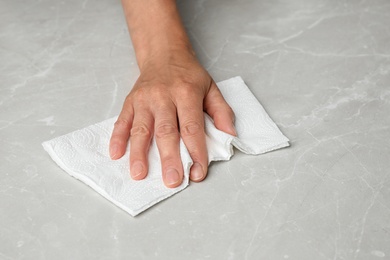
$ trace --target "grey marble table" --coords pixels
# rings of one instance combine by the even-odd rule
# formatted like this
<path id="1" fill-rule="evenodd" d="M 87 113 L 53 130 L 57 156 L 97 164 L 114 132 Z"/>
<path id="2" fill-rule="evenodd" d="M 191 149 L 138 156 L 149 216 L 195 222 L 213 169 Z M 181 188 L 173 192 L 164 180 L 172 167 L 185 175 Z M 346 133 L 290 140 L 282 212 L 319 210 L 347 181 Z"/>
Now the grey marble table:
<path id="1" fill-rule="evenodd" d="M 239 1 L 208 0 L 179 1 L 181 14 L 199 58 L 217 82 L 240 74 L 282 131 L 291 141 L 291 147 L 259 156 L 248 156 L 237 152 L 230 162 L 212 163 L 207 180 L 200 184 L 192 184 L 187 189 L 134 218 L 110 203 L 85 185 L 64 173 L 42 149 L 41 142 L 117 115 L 124 99 L 139 73 L 119 1 L 0 0 L 0 259 L 390 259 L 390 2 L 386 0 L 356 1 L 295 0 L 288 1 L 243 0 Z"/>

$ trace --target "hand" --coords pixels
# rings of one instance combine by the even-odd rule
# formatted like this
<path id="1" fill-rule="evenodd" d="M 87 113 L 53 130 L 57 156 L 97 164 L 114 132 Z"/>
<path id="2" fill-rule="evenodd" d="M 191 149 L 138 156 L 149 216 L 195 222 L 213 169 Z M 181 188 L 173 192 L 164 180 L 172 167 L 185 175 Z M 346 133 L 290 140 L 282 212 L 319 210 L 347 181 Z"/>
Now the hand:
<path id="1" fill-rule="evenodd" d="M 123 156 L 129 139 L 131 144 L 130 153 L 130 174 L 133 179 L 140 180 L 146 177 L 148 172 L 148 151 L 154 134 L 161 159 L 163 180 L 166 186 L 171 188 L 179 186 L 183 179 L 183 169 L 179 149 L 179 141 L 181 136 L 187 148 L 194 163 L 190 171 L 190 180 L 197 182 L 201 181 L 207 176 L 208 162 L 204 125 L 204 110 L 212 117 L 217 128 L 232 135 L 236 135 L 233 122 L 234 118 L 233 112 L 223 98 L 215 83 L 207 72 L 198 62 L 193 53 L 186 51 L 168 51 L 154 56 L 143 63 L 139 77 L 130 93 L 125 100 L 122 110 L 115 124 L 110 143 L 110 155 L 112 159 L 117 159 Z"/>

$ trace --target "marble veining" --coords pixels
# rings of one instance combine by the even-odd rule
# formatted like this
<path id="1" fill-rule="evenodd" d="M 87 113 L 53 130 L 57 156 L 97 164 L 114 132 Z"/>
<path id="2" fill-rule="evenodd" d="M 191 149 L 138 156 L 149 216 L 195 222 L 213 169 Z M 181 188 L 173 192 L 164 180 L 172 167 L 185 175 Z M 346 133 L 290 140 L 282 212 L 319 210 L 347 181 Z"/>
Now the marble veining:
<path id="1" fill-rule="evenodd" d="M 231 161 L 211 164 L 207 180 L 200 184 L 192 184 L 185 190 L 134 219 L 67 175 L 53 163 L 41 147 L 41 142 L 117 115 L 124 99 L 139 73 L 119 1 L 81 1 L 15 0 L 0 2 L 0 203 L 0 259 L 390 259 L 390 241 L 390 116 L 390 2 L 385 0 L 362 1 L 346 0 L 341 1 L 309 0 L 286 1 L 242 0 L 212 0 L 178 1 L 183 20 L 200 61 L 217 81 L 240 75 L 282 131 L 291 141 L 291 147 L 260 156 L 248 156 L 237 152 Z"/>

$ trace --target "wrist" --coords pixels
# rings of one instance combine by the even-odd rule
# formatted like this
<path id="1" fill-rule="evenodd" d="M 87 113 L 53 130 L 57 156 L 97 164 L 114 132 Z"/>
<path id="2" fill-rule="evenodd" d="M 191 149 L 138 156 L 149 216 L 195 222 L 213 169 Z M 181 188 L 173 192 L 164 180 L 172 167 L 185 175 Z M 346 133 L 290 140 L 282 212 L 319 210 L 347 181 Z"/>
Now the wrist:
<path id="1" fill-rule="evenodd" d="M 162 64 L 160 65 L 169 64 L 177 64 L 191 60 L 196 60 L 196 56 L 190 44 L 182 44 L 176 43 L 178 44 L 171 44 L 168 46 L 159 45 L 158 47 L 152 48 L 138 49 L 136 54 L 137 58 L 138 65 L 141 71 L 146 65 L 151 64 Z"/>
<path id="2" fill-rule="evenodd" d="M 133 40 L 133 43 L 135 48 L 137 60 L 139 67 L 142 68 L 147 61 L 154 60 L 161 60 L 166 59 L 169 57 L 185 56 L 189 55 L 190 56 L 195 57 L 195 53 L 189 40 L 187 36 L 184 31 L 179 30 L 175 31 L 171 30 L 161 30 L 158 32 L 146 34 L 144 31 L 143 35 Z"/>

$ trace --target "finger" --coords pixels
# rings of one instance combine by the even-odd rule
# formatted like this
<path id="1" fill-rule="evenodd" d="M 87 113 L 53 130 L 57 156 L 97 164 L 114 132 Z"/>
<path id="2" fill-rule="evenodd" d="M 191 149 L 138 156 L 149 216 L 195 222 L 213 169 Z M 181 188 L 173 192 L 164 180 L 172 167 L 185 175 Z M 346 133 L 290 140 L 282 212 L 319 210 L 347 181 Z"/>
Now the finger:
<path id="1" fill-rule="evenodd" d="M 220 91 L 214 82 L 213 82 L 209 91 L 204 101 L 204 110 L 213 118 L 215 126 L 220 130 L 227 133 L 232 135 L 237 136 L 237 134 L 234 125 L 234 113 L 223 97 Z"/>
<path id="2" fill-rule="evenodd" d="M 124 154 L 126 149 L 127 143 L 129 139 L 131 126 L 132 126 L 133 116 L 133 109 L 130 103 L 129 105 L 126 102 L 119 116 L 114 125 L 113 131 L 110 139 L 109 150 L 110 155 L 111 159 L 117 159 L 121 158 Z"/>
<path id="3" fill-rule="evenodd" d="M 173 103 L 172 103 L 157 108 L 155 114 L 155 131 L 156 141 L 158 148 L 161 160 L 163 177 L 164 182 L 167 187 L 172 188 L 179 186 L 182 182 L 183 178 L 183 167 L 181 162 L 179 141 L 180 143 L 180 137 L 178 129 L 176 109 Z"/>
<path id="4" fill-rule="evenodd" d="M 190 172 L 190 179 L 196 182 L 200 182 L 206 177 L 208 168 L 208 157 L 206 145 L 206 139 L 204 127 L 203 100 L 194 98 L 192 93 L 187 94 L 186 92 L 182 97 L 182 102 L 178 104 L 178 115 L 180 127 L 180 133 L 194 163 Z"/>
<path id="5" fill-rule="evenodd" d="M 146 109 L 138 108 L 135 113 L 133 124 L 130 133 L 130 174 L 132 178 L 136 180 L 140 180 L 145 178 L 148 172 L 148 162 L 147 157 L 153 133 L 153 118 L 151 112 Z"/>

